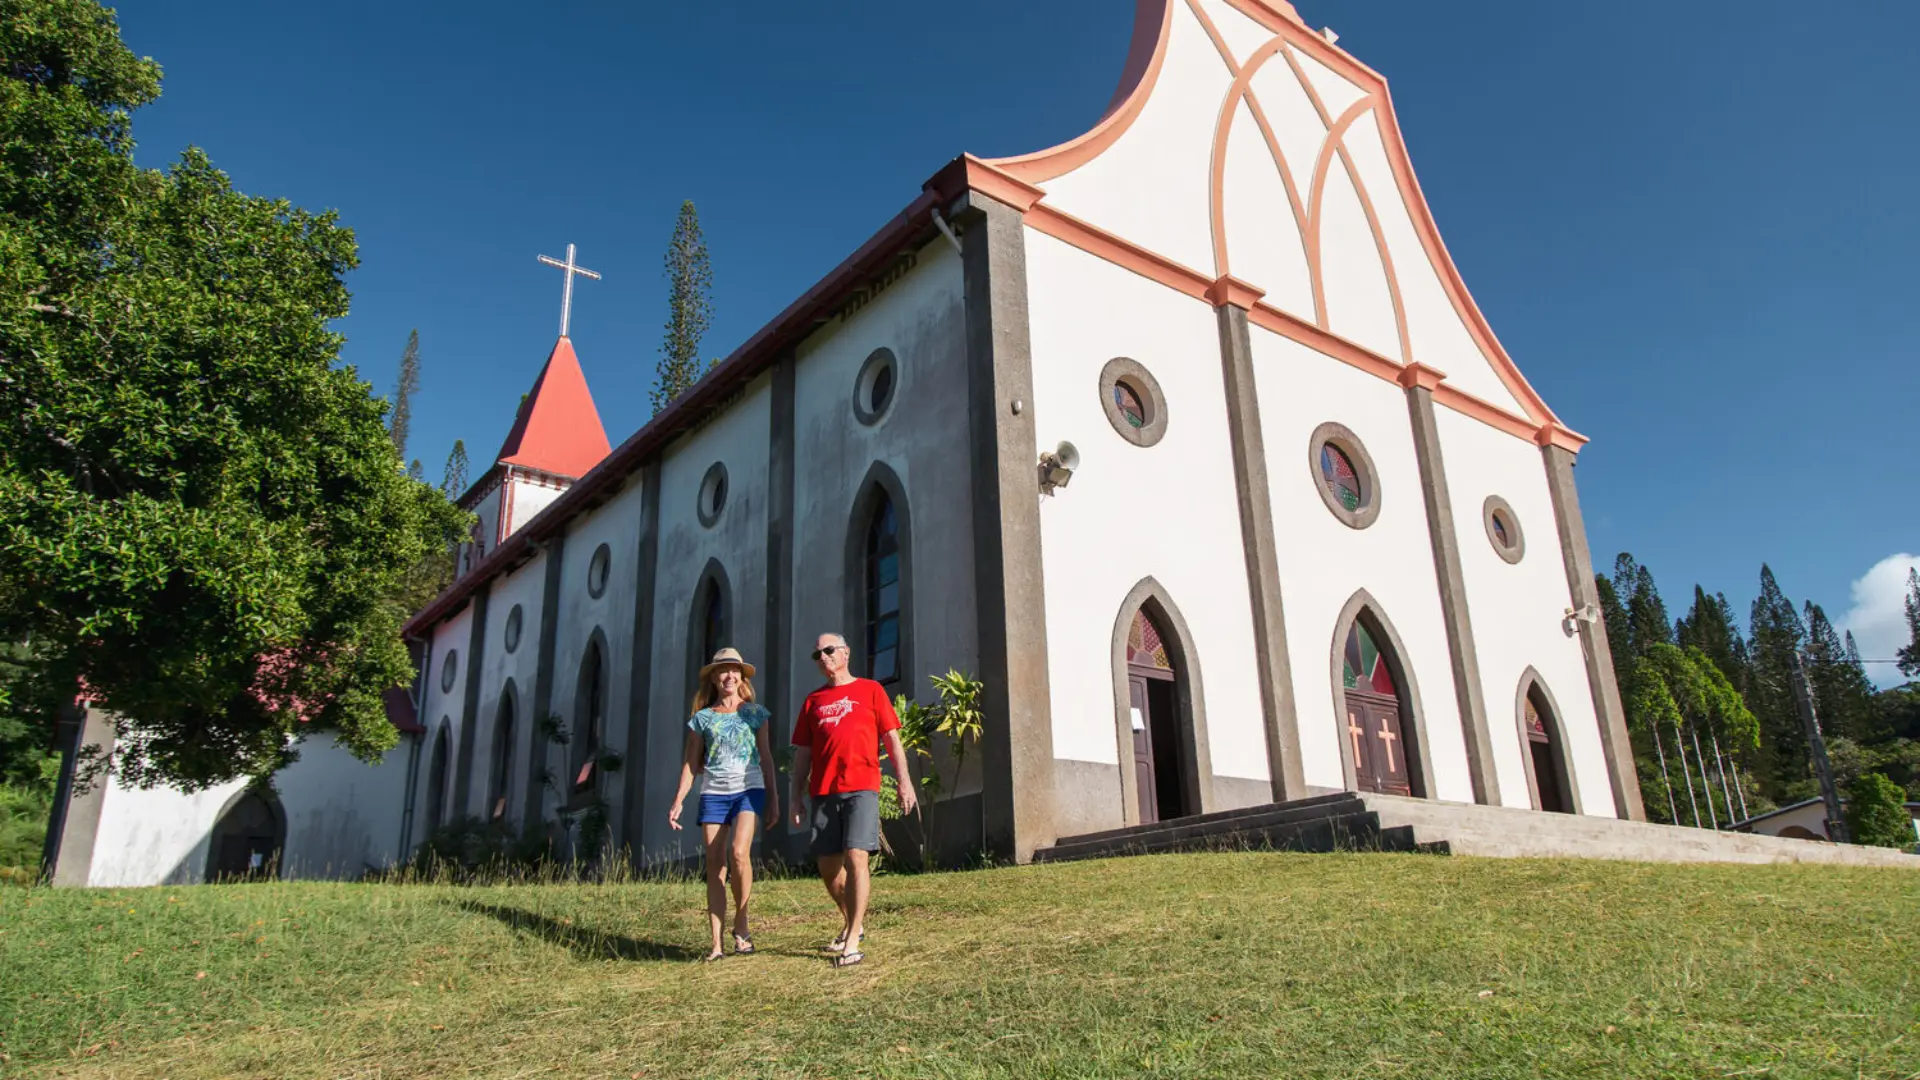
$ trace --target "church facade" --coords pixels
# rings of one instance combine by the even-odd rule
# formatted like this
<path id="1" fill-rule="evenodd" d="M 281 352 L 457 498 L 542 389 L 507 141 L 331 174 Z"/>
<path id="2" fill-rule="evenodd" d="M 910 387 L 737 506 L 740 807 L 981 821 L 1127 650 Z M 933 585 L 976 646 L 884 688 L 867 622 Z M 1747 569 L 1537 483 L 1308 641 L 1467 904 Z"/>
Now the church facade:
<path id="1" fill-rule="evenodd" d="M 1420 196 L 1384 80 L 1276 0 L 1139 0 L 1124 77 L 1104 118 L 1077 140 L 1019 158 L 954 160 L 868 242 L 619 447 L 606 442 L 570 341 L 560 338 L 498 459 L 466 499 L 480 520 L 453 585 L 408 624 L 423 664 L 410 699 L 410 763 L 394 771 L 395 853 L 459 817 L 593 836 L 644 861 L 692 855 L 691 842 L 666 827 L 695 670 L 719 646 L 732 644 L 762 667 L 757 689 L 785 733 L 815 674 L 806 654 L 818 632 L 844 632 L 858 672 L 926 701 L 929 675 L 959 668 L 984 680 L 989 727 L 947 818 L 963 823 L 949 842 L 1023 861 L 1063 836 L 1343 790 L 1630 819 L 1643 817 L 1572 474 L 1582 443 L 1527 383 L 1472 301 Z"/>

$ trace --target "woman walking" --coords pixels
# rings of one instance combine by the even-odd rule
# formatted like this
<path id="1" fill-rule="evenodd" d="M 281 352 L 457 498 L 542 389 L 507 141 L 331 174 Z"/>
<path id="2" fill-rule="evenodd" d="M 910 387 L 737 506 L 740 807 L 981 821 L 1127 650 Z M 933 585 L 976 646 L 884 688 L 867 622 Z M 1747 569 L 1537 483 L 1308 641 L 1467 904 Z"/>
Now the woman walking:
<path id="1" fill-rule="evenodd" d="M 776 789 L 765 782 L 762 763 L 772 761 L 766 725 L 771 712 L 755 702 L 751 679 L 756 670 L 734 648 L 723 648 L 699 672 L 700 687 L 693 700 L 679 787 L 668 817 L 671 828 L 680 830 L 682 809 L 697 770 L 702 773 L 698 823 L 703 831 L 710 939 L 707 962 L 720 959 L 730 877 L 735 907 L 732 934 L 736 955 L 755 952 L 747 922 L 752 882 L 751 854 L 754 835 L 761 821 L 770 831 L 780 819 Z"/>

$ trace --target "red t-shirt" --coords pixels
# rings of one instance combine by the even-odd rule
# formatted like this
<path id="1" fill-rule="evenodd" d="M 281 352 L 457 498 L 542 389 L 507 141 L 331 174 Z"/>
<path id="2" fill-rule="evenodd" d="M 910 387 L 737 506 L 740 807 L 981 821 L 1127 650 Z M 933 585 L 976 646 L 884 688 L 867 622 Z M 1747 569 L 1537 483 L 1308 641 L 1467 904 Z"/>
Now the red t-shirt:
<path id="1" fill-rule="evenodd" d="M 898 717 L 882 686 L 871 679 L 858 678 L 845 685 L 821 687 L 806 698 L 792 733 L 792 744 L 811 749 L 810 793 L 815 797 L 858 791 L 878 791 L 882 785 L 879 766 L 880 736 L 900 728 Z"/>

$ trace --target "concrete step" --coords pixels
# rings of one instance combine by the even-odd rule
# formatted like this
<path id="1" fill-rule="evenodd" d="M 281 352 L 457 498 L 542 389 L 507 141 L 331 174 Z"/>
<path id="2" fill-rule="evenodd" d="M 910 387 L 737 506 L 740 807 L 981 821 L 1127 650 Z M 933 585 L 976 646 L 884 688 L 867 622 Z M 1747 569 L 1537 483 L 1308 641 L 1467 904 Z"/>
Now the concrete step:
<path id="1" fill-rule="evenodd" d="M 1064 838 L 1050 849 L 1062 857 L 1077 857 L 1086 852 L 1096 852 L 1117 843 L 1133 848 L 1156 845 L 1167 840 L 1194 840 L 1209 837 L 1222 837 L 1305 821 L 1365 811 L 1365 805 L 1349 795 L 1344 797 L 1325 797 L 1237 810 Z"/>
<path id="2" fill-rule="evenodd" d="M 1058 838 L 1056 846 L 1099 840 L 1117 836 L 1138 834 L 1141 830 L 1165 827 L 1208 824 L 1272 812 L 1276 810 L 1305 809 L 1319 806 L 1358 801 L 1358 796 L 1351 792 L 1335 792 L 1327 794 L 1279 803 L 1262 804 L 1173 819 L 1144 826 L 1127 826 Z"/>
<path id="3" fill-rule="evenodd" d="M 1098 843 L 1036 851 L 1036 861 L 1050 862 L 1192 850 L 1233 850 L 1264 849 L 1297 851 L 1370 850 L 1383 844 L 1390 850 L 1412 850 L 1416 842 L 1411 830 L 1396 830 L 1384 836 L 1376 815 L 1364 811 L 1356 813 L 1319 814 L 1292 821 L 1270 823 L 1253 827 L 1186 834 L 1164 833 L 1148 836 L 1110 836 Z"/>

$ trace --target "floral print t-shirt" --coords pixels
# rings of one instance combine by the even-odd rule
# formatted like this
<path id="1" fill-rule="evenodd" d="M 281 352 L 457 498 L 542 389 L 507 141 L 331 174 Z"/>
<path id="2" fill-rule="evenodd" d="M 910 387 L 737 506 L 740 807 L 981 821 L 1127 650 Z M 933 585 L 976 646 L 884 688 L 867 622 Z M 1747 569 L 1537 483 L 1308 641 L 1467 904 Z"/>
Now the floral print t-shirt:
<path id="1" fill-rule="evenodd" d="M 712 708 L 700 710 L 688 722 L 688 729 L 703 736 L 706 755 L 700 790 L 702 794 L 731 795 L 765 786 L 756 735 L 770 716 L 770 711 L 759 704 L 748 702 L 741 705 L 736 712 L 720 712 Z"/>

